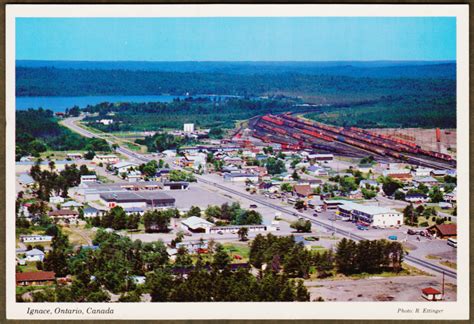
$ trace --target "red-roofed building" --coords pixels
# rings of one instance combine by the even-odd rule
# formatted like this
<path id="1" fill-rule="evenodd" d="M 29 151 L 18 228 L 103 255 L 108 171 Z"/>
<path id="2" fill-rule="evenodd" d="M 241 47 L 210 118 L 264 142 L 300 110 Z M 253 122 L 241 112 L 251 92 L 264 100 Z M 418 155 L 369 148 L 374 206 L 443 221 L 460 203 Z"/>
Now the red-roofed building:
<path id="1" fill-rule="evenodd" d="M 457 237 L 457 228 L 456 224 L 442 224 L 438 225 L 431 225 L 433 226 L 427 228 L 427 231 L 433 235 L 434 236 L 438 238 L 444 239 L 445 238 L 453 238 Z"/>
<path id="2" fill-rule="evenodd" d="M 38 272 L 32 272 L 16 273 L 16 286 L 31 286 L 50 285 L 55 282 L 55 272 L 40 271 Z"/>
<path id="3" fill-rule="evenodd" d="M 298 197 L 304 197 L 311 198 L 311 197 L 313 194 L 313 190 L 309 184 L 307 185 L 295 185 L 294 187 L 294 191 Z"/>
<path id="4" fill-rule="evenodd" d="M 443 299 L 443 296 L 441 292 L 434 288 L 430 287 L 422 289 L 422 297 L 430 301 L 439 301 Z"/>

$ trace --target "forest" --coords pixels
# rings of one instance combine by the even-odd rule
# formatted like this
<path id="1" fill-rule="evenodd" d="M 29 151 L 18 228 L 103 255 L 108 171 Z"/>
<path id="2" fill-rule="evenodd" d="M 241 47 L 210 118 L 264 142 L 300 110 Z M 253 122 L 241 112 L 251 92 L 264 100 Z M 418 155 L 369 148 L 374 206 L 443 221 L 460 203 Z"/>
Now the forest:
<path id="1" fill-rule="evenodd" d="M 111 151 L 110 147 L 104 140 L 93 138 L 86 138 L 79 135 L 60 125 L 54 116 L 52 111 L 40 109 L 36 110 L 31 109 L 23 111 L 16 111 L 16 160 L 18 160 L 23 156 L 39 156 L 39 153 L 49 150 L 56 150 L 58 151 L 67 150 Z"/>
<path id="2" fill-rule="evenodd" d="M 245 120 L 257 116 L 269 113 L 282 113 L 290 110 L 299 111 L 305 109 L 294 106 L 299 100 L 283 97 L 279 98 L 258 100 L 229 98 L 222 100 L 213 100 L 206 98 L 196 98 L 192 100 L 176 100 L 170 103 L 155 102 L 145 103 L 119 103 L 115 104 L 107 103 L 87 107 L 83 110 L 90 113 L 99 113 L 98 117 L 86 117 L 84 121 L 89 122 L 90 126 L 98 128 L 103 131 L 156 131 L 168 128 L 182 129 L 184 123 L 192 123 L 201 128 L 233 128 L 237 120 Z M 186 143 L 177 143 L 173 138 L 161 138 L 170 136 L 158 135 L 154 137 L 147 138 L 139 144 L 146 144 L 149 148 L 161 150 L 168 148 L 175 148 Z M 113 125 L 100 125 L 95 122 L 108 112 L 115 112 Z M 163 143 L 157 144 L 157 136 Z"/>

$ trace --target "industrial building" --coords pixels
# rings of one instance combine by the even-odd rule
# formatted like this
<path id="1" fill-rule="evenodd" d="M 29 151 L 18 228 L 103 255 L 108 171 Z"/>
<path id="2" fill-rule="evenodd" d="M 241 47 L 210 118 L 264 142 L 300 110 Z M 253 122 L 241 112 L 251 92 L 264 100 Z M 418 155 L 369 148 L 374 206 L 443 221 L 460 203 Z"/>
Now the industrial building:
<path id="1" fill-rule="evenodd" d="M 105 204 L 108 208 L 112 208 L 117 206 L 121 206 L 123 208 L 141 208 L 145 209 L 150 208 L 152 209 L 161 208 L 175 207 L 175 198 L 161 192 L 110 192 L 100 194 L 100 198 L 101 202 Z"/>
<path id="2" fill-rule="evenodd" d="M 341 218 L 348 218 L 352 221 L 362 223 L 368 226 L 384 228 L 393 227 L 400 227 L 403 223 L 403 214 L 397 211 L 391 209 L 375 206 L 371 206 L 359 204 L 348 201 L 341 201 L 341 205 L 338 206 L 338 213 Z"/>

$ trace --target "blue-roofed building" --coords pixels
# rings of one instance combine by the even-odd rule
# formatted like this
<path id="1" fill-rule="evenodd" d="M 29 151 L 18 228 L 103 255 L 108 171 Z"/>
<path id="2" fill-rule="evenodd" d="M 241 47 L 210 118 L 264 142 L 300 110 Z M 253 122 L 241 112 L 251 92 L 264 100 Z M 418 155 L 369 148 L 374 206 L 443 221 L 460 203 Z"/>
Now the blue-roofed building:
<path id="1" fill-rule="evenodd" d="M 135 207 L 128 207 L 130 208 L 125 208 L 124 210 L 127 215 L 136 214 L 138 214 L 143 215 L 145 211 L 144 210 L 143 208 Z"/>
<path id="2" fill-rule="evenodd" d="M 29 186 L 34 184 L 35 183 L 34 179 L 28 174 L 24 173 L 19 175 L 18 180 L 21 185 Z"/>

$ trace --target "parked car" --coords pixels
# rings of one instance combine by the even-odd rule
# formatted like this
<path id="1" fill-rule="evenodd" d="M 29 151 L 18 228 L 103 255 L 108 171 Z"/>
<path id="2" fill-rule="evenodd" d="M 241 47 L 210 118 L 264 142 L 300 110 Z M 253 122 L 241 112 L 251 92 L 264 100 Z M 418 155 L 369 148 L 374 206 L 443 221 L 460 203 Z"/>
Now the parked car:
<path id="1" fill-rule="evenodd" d="M 256 208 L 259 207 L 255 204 L 252 204 L 251 203 L 250 208 Z"/>
<path id="2" fill-rule="evenodd" d="M 359 225 L 357 227 L 358 230 L 368 230 L 368 227 Z"/>
<path id="3" fill-rule="evenodd" d="M 217 234 L 222 235 L 223 235 L 223 232 L 222 231 L 218 231 Z"/>
<path id="4" fill-rule="evenodd" d="M 318 217 L 318 214 L 316 213 L 313 214 L 314 217 Z"/>
<path id="5" fill-rule="evenodd" d="M 397 236 L 393 235 L 387 237 L 389 238 L 387 239 L 395 241 L 397 240 Z"/>
<path id="6" fill-rule="evenodd" d="M 184 235 L 187 236 L 192 236 L 192 233 L 188 232 L 185 232 Z"/>

